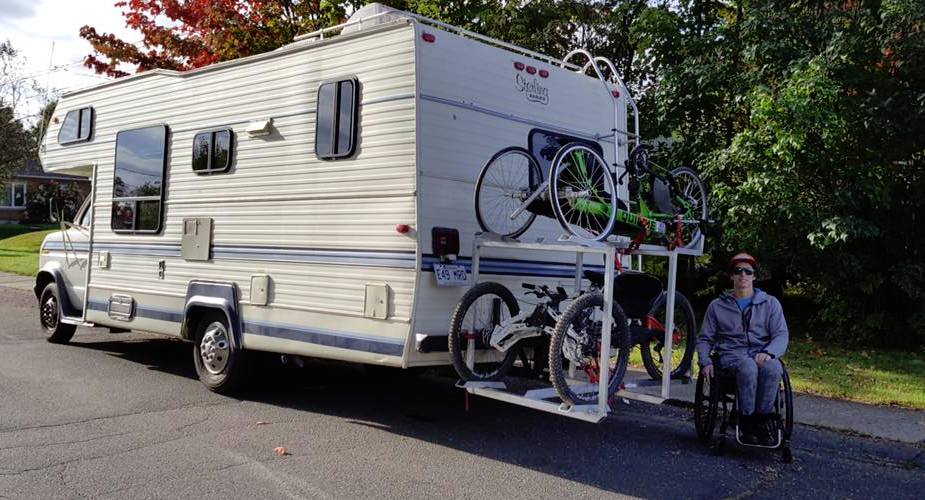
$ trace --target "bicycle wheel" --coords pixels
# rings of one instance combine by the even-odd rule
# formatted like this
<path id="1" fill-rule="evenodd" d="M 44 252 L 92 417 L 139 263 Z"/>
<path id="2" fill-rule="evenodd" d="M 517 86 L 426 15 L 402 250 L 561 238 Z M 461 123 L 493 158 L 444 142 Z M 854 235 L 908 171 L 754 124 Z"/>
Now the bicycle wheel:
<path id="1" fill-rule="evenodd" d="M 549 359 L 550 379 L 562 401 L 574 404 L 598 404 L 603 312 L 603 296 L 599 293 L 590 293 L 581 296 L 572 302 L 559 319 L 551 339 Z M 631 344 L 627 320 L 622 308 L 614 301 L 612 315 L 611 342 L 610 352 L 607 358 L 610 371 L 607 394 L 608 401 L 621 385 L 626 369 Z M 575 367 L 575 380 L 568 377 L 569 366 Z"/>
<path id="2" fill-rule="evenodd" d="M 519 314 L 519 305 L 511 292 L 501 284 L 493 282 L 482 282 L 466 292 L 458 304 L 452 316 L 448 340 L 454 366 L 461 378 L 467 381 L 482 381 L 497 380 L 503 377 L 514 362 L 518 349 L 516 345 L 504 353 L 490 347 L 489 343 L 494 327 Z"/>
<path id="3" fill-rule="evenodd" d="M 679 292 L 675 292 L 674 321 L 672 339 L 671 362 L 672 369 L 671 374 L 672 379 L 681 378 L 689 371 L 693 355 L 696 338 L 696 321 L 692 307 L 687 299 Z M 647 372 L 653 379 L 660 380 L 662 376 L 662 368 L 664 364 L 664 331 L 667 320 L 667 295 L 663 292 L 645 319 L 647 328 L 660 331 L 658 335 L 644 341 L 640 345 L 643 363 Z"/>
<path id="4" fill-rule="evenodd" d="M 679 167 L 671 171 L 671 175 L 678 190 L 677 197 L 672 201 L 679 213 L 682 219 L 679 236 L 684 248 L 692 248 L 698 246 L 703 236 L 701 222 L 707 220 L 708 211 L 706 190 L 702 181 L 695 171 L 687 167 Z"/>
<path id="5" fill-rule="evenodd" d="M 572 143 L 559 150 L 553 160 L 550 172 L 549 194 L 553 210 L 562 228 L 569 234 L 585 240 L 603 241 L 612 233 L 616 220 L 617 196 L 613 177 L 607 164 L 597 152 L 583 144 Z"/>
<path id="6" fill-rule="evenodd" d="M 694 415 L 695 427 L 698 437 L 703 443 L 707 443 L 712 436 L 715 426 L 717 415 L 719 393 L 716 376 L 707 379 L 701 370 L 697 380 L 694 404 Z"/>
<path id="7" fill-rule="evenodd" d="M 482 230 L 511 238 L 516 238 L 526 231 L 536 217 L 535 213 L 525 210 L 512 217 L 543 180 L 541 170 L 530 152 L 520 147 L 508 147 L 497 152 L 483 167 L 478 177 L 475 190 L 474 202 L 477 221 Z"/>

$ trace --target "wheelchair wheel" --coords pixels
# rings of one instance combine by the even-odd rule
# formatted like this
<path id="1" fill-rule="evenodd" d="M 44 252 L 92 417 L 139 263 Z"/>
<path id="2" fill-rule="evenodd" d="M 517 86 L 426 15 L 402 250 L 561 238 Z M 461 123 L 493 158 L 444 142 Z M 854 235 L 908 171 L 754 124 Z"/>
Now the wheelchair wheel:
<path id="1" fill-rule="evenodd" d="M 694 407 L 694 418 L 697 435 L 701 442 L 705 443 L 709 443 L 715 427 L 717 415 L 718 403 L 720 395 L 718 384 L 718 378 L 714 375 L 708 379 L 701 370 L 697 380 Z"/>
<path id="2" fill-rule="evenodd" d="M 572 143 L 559 150 L 552 162 L 549 186 L 549 195 L 553 210 L 559 223 L 567 233 L 581 239 L 596 241 L 604 241 L 612 233 L 616 220 L 617 196 L 613 176 L 608 165 L 596 151 L 582 144 Z"/>
<path id="3" fill-rule="evenodd" d="M 542 182 L 542 173 L 535 159 L 526 149 L 518 147 L 510 147 L 498 151 L 483 167 L 477 179 L 474 199 L 476 219 L 482 230 L 507 237 L 516 238 L 525 232 L 535 219 L 536 214 L 525 209 L 512 219 L 511 215 L 520 208 L 523 203 Z"/>
<path id="4" fill-rule="evenodd" d="M 674 323 L 671 356 L 671 379 L 681 378 L 689 371 L 695 348 L 696 332 L 697 327 L 692 306 L 683 294 L 675 292 Z M 664 361 L 664 326 L 667 320 L 667 294 L 662 294 L 656 302 L 646 318 L 647 327 L 660 330 L 662 336 L 658 338 L 644 341 L 640 344 L 642 358 L 645 368 L 650 377 L 656 380 L 661 380 Z"/>
<path id="5" fill-rule="evenodd" d="M 789 375 L 785 367 L 783 367 L 782 376 L 779 385 L 779 393 L 777 403 L 778 407 L 777 409 L 780 416 L 783 442 L 789 447 L 789 442 L 793 428 L 793 412 L 792 393 Z"/>

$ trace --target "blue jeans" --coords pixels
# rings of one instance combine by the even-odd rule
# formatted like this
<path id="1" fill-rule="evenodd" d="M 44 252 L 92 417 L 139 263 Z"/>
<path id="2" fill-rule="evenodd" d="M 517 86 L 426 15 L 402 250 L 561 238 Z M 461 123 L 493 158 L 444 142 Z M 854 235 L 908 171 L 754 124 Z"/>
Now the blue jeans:
<path id="1" fill-rule="evenodd" d="M 779 359 L 769 359 L 759 366 L 754 360 L 754 356 L 743 352 L 726 352 L 720 353 L 719 360 L 722 368 L 736 377 L 737 387 L 736 395 L 739 412 L 743 415 L 752 415 L 757 409 L 758 413 L 769 414 L 774 412 L 774 406 L 783 369 Z"/>

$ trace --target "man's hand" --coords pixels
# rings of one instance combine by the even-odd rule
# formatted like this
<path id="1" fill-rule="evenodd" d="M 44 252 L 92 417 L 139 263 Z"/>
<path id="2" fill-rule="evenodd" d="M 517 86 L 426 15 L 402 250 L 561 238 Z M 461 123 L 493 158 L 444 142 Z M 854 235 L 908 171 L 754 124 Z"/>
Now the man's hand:
<path id="1" fill-rule="evenodd" d="M 705 378 L 709 379 L 712 377 L 713 373 L 713 365 L 711 364 L 701 367 L 701 372 Z"/>
<path id="2" fill-rule="evenodd" d="M 762 352 L 755 354 L 754 359 L 757 365 L 761 365 L 766 361 L 772 358 L 769 354 Z"/>

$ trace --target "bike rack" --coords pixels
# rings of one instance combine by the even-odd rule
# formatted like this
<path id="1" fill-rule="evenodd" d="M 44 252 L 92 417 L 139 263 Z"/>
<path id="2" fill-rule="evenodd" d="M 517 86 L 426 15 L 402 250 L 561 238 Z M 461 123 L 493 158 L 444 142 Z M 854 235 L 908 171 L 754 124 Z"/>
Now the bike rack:
<path id="1" fill-rule="evenodd" d="M 539 251 L 570 252 L 575 254 L 575 276 L 574 289 L 576 294 L 581 289 L 585 254 L 600 254 L 605 257 L 604 310 L 609 312 L 613 305 L 613 287 L 616 255 L 628 247 L 630 241 L 625 238 L 614 238 L 606 242 L 582 241 L 565 238 L 554 240 L 539 238 L 531 242 L 503 238 L 487 233 L 477 233 L 473 241 L 471 284 L 478 282 L 481 253 L 485 248 L 514 249 L 521 251 Z M 529 390 L 522 394 L 512 393 L 504 382 L 459 382 L 457 386 L 465 389 L 468 393 L 591 422 L 599 422 L 611 412 L 606 396 L 610 373 L 602 372 L 598 386 L 598 405 L 568 405 L 560 401 L 554 388 L 550 387 Z M 662 246 L 644 244 L 633 251 L 632 255 L 664 256 L 669 258 L 666 322 L 665 351 L 660 397 L 629 390 L 646 384 L 629 382 L 615 394 L 614 399 L 618 397 L 659 404 L 670 398 L 672 335 L 674 324 L 674 309 L 678 255 L 702 255 L 702 247 L 690 249 L 684 248 L 669 249 Z M 610 352 L 610 335 L 603 335 L 601 352 Z M 602 331 L 609 331 L 612 319 L 610 315 L 605 314 L 603 318 Z"/>

